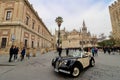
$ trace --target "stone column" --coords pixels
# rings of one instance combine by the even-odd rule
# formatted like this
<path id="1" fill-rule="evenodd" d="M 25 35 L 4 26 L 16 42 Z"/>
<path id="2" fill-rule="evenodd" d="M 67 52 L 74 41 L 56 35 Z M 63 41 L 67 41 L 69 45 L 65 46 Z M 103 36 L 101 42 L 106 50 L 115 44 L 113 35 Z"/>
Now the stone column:
<path id="1" fill-rule="evenodd" d="M 36 48 L 33 48 L 32 55 L 34 57 L 36 57 L 36 52 L 37 52 Z"/>
<path id="2" fill-rule="evenodd" d="M 29 60 L 30 54 L 30 48 L 27 48 L 26 51 L 26 58 L 27 56 Z"/>

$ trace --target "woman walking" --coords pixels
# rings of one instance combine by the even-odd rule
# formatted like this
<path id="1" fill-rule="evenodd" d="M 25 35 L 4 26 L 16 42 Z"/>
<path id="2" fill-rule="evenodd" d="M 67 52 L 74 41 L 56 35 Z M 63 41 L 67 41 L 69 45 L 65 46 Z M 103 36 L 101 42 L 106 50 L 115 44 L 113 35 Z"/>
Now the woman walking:
<path id="1" fill-rule="evenodd" d="M 21 62 L 24 58 L 24 57 L 26 50 L 25 52 L 25 48 L 24 46 L 21 52 Z"/>
<path id="2" fill-rule="evenodd" d="M 19 48 L 15 46 L 14 51 L 14 60 L 17 60 L 19 49 Z"/>

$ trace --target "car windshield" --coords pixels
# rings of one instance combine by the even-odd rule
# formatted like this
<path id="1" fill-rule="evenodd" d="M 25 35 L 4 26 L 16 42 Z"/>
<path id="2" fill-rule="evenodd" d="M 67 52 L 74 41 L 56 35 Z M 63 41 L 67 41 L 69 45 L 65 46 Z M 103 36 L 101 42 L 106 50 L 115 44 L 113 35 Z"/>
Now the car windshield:
<path id="1" fill-rule="evenodd" d="M 69 52 L 69 56 L 74 57 L 82 57 L 83 53 L 83 51 L 74 51 L 70 53 Z"/>

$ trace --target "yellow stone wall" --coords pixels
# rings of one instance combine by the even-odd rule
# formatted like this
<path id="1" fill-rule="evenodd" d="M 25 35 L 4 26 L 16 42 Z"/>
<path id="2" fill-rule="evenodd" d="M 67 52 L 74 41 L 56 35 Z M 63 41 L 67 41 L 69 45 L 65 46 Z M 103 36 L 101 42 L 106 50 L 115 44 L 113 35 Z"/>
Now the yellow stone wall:
<path id="1" fill-rule="evenodd" d="M 89 47 L 93 47 L 97 46 L 97 37 L 95 35 L 91 35 L 88 31 L 87 33 L 87 28 L 84 32 L 84 30 L 82 31 L 78 31 L 74 29 L 73 30 L 69 32 L 64 29 L 65 30 L 60 30 L 60 32 L 61 36 L 60 34 L 61 38 L 60 36 L 62 42 L 61 46 L 62 44 L 62 48 L 76 48 Z M 56 31 L 55 34 L 56 45 L 57 45 L 58 35 L 58 31 Z M 84 43 L 82 44 L 79 43 L 82 42 L 84 41 Z M 93 41 L 94 43 L 94 44 L 90 42 Z M 83 27 L 84 29 L 84 26 Z"/>
<path id="2" fill-rule="evenodd" d="M 39 16 L 32 6 L 28 1 L 29 0 L 0 0 L 0 48 L 1 48 L 2 40 L 2 38 L 7 38 L 6 47 L 2 49 L 11 48 L 9 47 L 13 44 L 19 47 L 23 47 L 25 44 L 25 40 L 27 40 L 27 47 L 31 48 L 32 47 L 31 44 L 32 46 L 32 41 L 34 42 L 33 45 L 34 43 L 34 48 L 40 49 L 47 48 L 51 48 L 54 43 L 54 42 L 50 40 L 52 40 L 52 36 L 51 34 Z M 11 11 L 12 13 L 10 17 L 10 20 L 6 20 L 7 11 Z M 26 16 L 30 17 L 29 18 L 29 21 L 27 26 L 26 24 Z M 12 35 L 16 36 L 15 37 L 14 43 L 11 39 L 12 39 Z M 33 22 L 35 22 L 34 27 L 34 29 L 32 28 Z M 38 31 L 39 28 L 39 33 Z"/>
<path id="3" fill-rule="evenodd" d="M 120 0 L 117 1 L 113 2 L 115 3 L 111 3 L 113 4 L 109 6 L 110 18 L 111 18 L 112 28 L 113 35 L 114 39 L 119 40 L 120 40 Z"/>

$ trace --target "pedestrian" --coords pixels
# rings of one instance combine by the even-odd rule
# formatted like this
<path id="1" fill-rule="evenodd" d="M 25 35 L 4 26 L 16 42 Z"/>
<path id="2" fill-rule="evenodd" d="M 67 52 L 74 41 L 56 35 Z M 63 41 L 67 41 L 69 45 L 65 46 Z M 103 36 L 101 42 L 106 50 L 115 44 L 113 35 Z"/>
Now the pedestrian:
<path id="1" fill-rule="evenodd" d="M 105 54 L 107 50 L 107 47 L 105 47 L 103 48 L 104 54 Z"/>
<path id="2" fill-rule="evenodd" d="M 61 57 L 62 49 L 61 45 L 58 49 L 59 56 Z"/>
<path id="3" fill-rule="evenodd" d="M 18 57 L 19 47 L 16 47 L 15 45 L 14 52 L 14 61 L 17 60 Z"/>
<path id="4" fill-rule="evenodd" d="M 14 45 L 12 45 L 9 51 L 9 62 L 11 62 L 12 57 L 14 53 Z"/>
<path id="5" fill-rule="evenodd" d="M 98 48 L 96 46 L 94 49 L 95 56 L 98 56 Z"/>
<path id="6" fill-rule="evenodd" d="M 21 61 L 23 61 L 25 53 L 26 51 L 24 46 L 21 52 Z"/>
<path id="7" fill-rule="evenodd" d="M 112 48 L 108 47 L 108 52 L 109 56 L 111 53 L 111 49 Z"/>
<path id="8" fill-rule="evenodd" d="M 90 52 L 90 47 L 88 47 L 88 52 Z"/>
<path id="9" fill-rule="evenodd" d="M 66 48 L 66 56 L 68 56 L 69 52 L 69 48 Z"/>
<path id="10" fill-rule="evenodd" d="M 91 50 L 93 57 L 96 55 L 94 55 L 95 53 L 94 46 Z"/>

